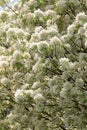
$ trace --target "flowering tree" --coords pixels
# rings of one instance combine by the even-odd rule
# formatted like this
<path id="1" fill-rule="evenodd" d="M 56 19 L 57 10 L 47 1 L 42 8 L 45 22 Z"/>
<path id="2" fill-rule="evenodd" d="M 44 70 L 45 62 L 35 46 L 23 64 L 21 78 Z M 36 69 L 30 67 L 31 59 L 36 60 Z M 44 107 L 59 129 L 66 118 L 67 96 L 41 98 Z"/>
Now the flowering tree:
<path id="1" fill-rule="evenodd" d="M 0 129 L 5 130 L 11 129 L 12 130 L 86 130 L 87 128 L 87 71 L 87 14 L 87 6 L 86 0 L 49 0 L 25 0 L 27 1 L 22 0 L 14 4 L 11 10 L 9 9 L 0 12 L 0 75 Z"/>

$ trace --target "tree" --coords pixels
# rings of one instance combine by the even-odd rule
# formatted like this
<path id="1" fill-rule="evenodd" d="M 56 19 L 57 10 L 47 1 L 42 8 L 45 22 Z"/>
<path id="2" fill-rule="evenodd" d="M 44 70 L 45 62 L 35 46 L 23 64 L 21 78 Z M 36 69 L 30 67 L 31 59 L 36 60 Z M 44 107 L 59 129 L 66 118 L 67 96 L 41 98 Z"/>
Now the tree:
<path id="1" fill-rule="evenodd" d="M 8 9 L 0 12 L 0 69 L 0 129 L 5 130 L 11 129 L 12 130 L 86 130 L 87 128 L 87 71 L 87 5 L 86 0 L 71 0 L 49 0 L 33 0 L 27 1 L 21 0 L 13 5 L 12 9 Z"/>

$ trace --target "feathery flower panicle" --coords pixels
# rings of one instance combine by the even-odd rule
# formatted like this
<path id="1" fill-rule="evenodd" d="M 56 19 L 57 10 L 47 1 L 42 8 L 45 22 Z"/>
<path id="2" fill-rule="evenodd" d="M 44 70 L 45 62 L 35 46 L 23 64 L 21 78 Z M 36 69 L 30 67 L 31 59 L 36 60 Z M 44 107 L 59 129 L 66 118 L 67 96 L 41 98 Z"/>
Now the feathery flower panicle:
<path id="1" fill-rule="evenodd" d="M 35 95 L 34 98 L 35 102 L 40 104 L 41 103 L 44 101 L 44 96 L 43 98 L 42 94 L 39 94 L 39 93 Z"/>
<path id="2" fill-rule="evenodd" d="M 36 11 L 35 9 L 34 15 L 37 17 L 43 17 L 44 16 L 44 12 L 39 9 L 37 9 Z"/>
<path id="3" fill-rule="evenodd" d="M 1 84 L 4 85 L 9 86 L 10 84 L 10 80 L 8 78 L 4 77 L 1 79 Z"/>
<path id="4" fill-rule="evenodd" d="M 32 6 L 36 7 L 37 5 L 37 1 L 35 0 L 29 0 L 29 5 Z"/>
<path id="5" fill-rule="evenodd" d="M 18 102 L 23 101 L 24 97 L 23 94 L 24 90 L 18 89 L 15 93 L 14 97 L 15 95 L 15 101 Z"/>
<path id="6" fill-rule="evenodd" d="M 87 47 L 87 41 L 84 43 L 85 47 L 86 49 Z"/>
<path id="7" fill-rule="evenodd" d="M 47 10 L 45 13 L 46 16 L 48 17 L 52 17 L 56 16 L 56 12 L 52 10 Z"/>
<path id="8" fill-rule="evenodd" d="M 52 39 L 50 41 L 50 43 L 54 45 L 55 44 L 61 44 L 61 40 L 56 36 L 52 37 Z"/>
<path id="9" fill-rule="evenodd" d="M 0 12 L 0 61 L 0 124 L 0 129 L 25 130 L 61 130 L 59 129 L 68 130 L 87 130 L 87 110 L 86 112 L 87 106 L 87 57 L 87 13 L 86 0 L 21 0 L 16 2 L 12 7 Z M 5 48 L 6 45 L 9 45 L 9 47 Z"/>
<path id="10" fill-rule="evenodd" d="M 6 21 L 9 17 L 9 13 L 6 11 L 0 11 L 0 18 L 2 21 Z"/>
<path id="11" fill-rule="evenodd" d="M 71 24 L 73 25 L 68 26 L 67 30 L 68 34 L 72 34 L 73 35 L 74 34 L 76 29 L 76 25 L 75 24 Z"/>

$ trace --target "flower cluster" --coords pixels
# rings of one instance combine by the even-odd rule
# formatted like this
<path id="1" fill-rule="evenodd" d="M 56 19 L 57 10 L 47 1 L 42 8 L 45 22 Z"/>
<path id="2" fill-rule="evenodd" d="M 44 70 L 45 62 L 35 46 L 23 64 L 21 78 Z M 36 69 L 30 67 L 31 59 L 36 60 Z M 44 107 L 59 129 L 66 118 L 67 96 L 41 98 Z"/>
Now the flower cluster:
<path id="1" fill-rule="evenodd" d="M 64 129 L 71 130 L 87 130 L 87 116 L 86 118 L 87 110 L 87 48 L 87 13 L 86 0 L 82 1 L 66 0 L 49 0 L 25 0 L 27 1 L 21 0 L 13 5 L 12 10 L 8 9 L 0 12 L 0 94 L 0 114 L 3 116 L 0 116 L 0 129 L 9 129 L 16 130 L 14 129 L 23 130 L 60 130 Z"/>

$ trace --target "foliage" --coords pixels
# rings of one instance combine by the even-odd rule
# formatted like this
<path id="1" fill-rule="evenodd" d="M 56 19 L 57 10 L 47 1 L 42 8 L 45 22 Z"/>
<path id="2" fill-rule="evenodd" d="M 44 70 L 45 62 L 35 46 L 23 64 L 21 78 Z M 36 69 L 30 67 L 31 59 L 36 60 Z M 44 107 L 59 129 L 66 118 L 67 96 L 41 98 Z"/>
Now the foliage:
<path id="1" fill-rule="evenodd" d="M 87 4 L 85 0 L 71 0 L 30 0 L 23 0 L 18 2 L 13 5 L 12 9 L 8 9 L 0 12 L 0 69 L 0 129 L 5 130 L 11 129 L 12 130 L 86 130 L 87 128 L 87 71 L 87 8 Z"/>

